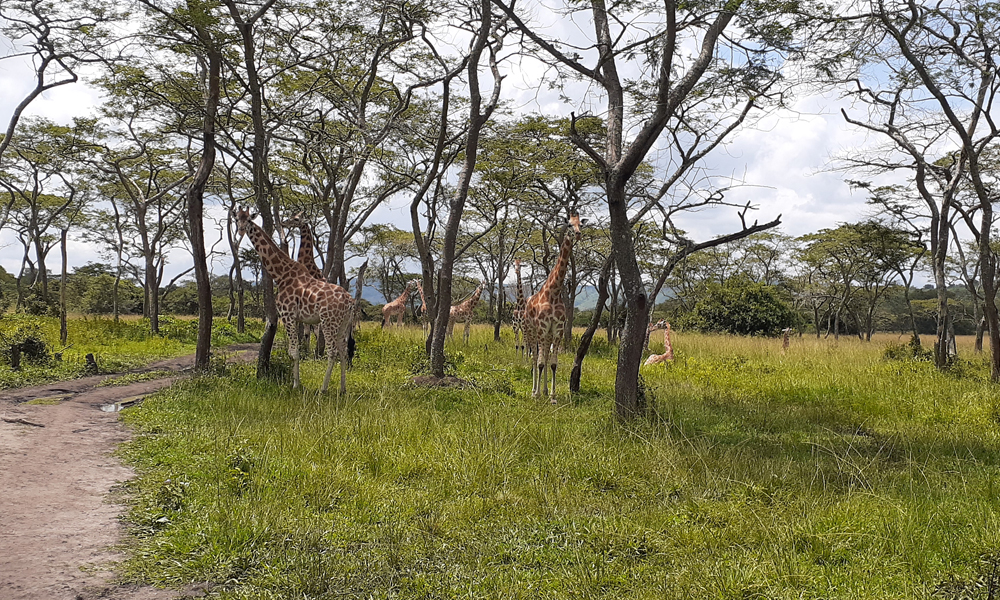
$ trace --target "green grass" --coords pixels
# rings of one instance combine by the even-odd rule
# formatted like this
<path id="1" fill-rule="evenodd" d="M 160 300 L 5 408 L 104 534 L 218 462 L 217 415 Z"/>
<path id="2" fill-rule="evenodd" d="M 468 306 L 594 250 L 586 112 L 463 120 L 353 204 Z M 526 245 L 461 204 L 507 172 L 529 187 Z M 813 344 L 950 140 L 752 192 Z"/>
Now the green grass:
<path id="1" fill-rule="evenodd" d="M 69 318 L 67 347 L 63 348 L 59 342 L 59 322 L 57 318 L 31 316 L 19 314 L 0 314 L 0 353 L 5 355 L 0 361 L 0 389 L 13 388 L 79 377 L 87 375 L 85 355 L 93 352 L 102 373 L 117 373 L 143 366 L 153 361 L 195 352 L 197 321 L 166 316 L 161 317 L 161 335 L 150 334 L 148 321 L 136 319 L 123 319 L 116 323 L 110 318 Z M 25 359 L 20 371 L 12 371 L 9 361 L 9 343 L 22 340 L 26 334 L 38 335 L 44 340 L 51 354 L 62 352 L 61 360 L 52 359 L 36 363 Z M 256 321 L 248 323 L 248 334 L 237 334 L 233 326 L 222 319 L 216 319 L 213 330 L 213 348 L 237 342 L 258 340 L 262 325 Z"/>
<path id="2" fill-rule="evenodd" d="M 422 362 L 418 331 L 364 330 L 346 397 L 316 396 L 325 363 L 309 362 L 303 370 L 307 392 L 293 392 L 287 383 L 255 380 L 251 367 L 234 367 L 228 376 L 191 380 L 147 399 L 141 407 L 122 413 L 138 434 L 122 451 L 140 475 L 130 484 L 133 534 L 125 578 L 167 586 L 210 580 L 221 598 L 987 598 L 995 582 L 1000 542 L 999 390 L 985 382 L 985 363 L 972 357 L 950 373 L 938 373 L 926 363 L 882 360 L 884 342 L 794 340 L 788 356 L 780 355 L 780 341 L 678 334 L 675 364 L 642 369 L 646 388 L 655 402 L 657 416 L 624 426 L 612 420 L 613 353 L 604 346 L 585 366 L 583 391 L 570 400 L 566 392 L 569 355 L 562 356 L 559 406 L 529 398 L 530 372 L 506 344 L 494 344 L 485 327 L 476 328 L 471 346 L 449 345 L 456 374 L 477 383 L 473 390 L 427 390 L 407 384 Z"/>

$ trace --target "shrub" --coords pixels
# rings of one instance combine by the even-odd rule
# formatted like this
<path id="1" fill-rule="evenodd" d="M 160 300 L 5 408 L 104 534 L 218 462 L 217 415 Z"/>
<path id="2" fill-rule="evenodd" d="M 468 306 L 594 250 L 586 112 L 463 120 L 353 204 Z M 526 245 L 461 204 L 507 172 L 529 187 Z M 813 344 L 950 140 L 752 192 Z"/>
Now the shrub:
<path id="1" fill-rule="evenodd" d="M 784 328 L 793 327 L 798 324 L 798 315 L 780 296 L 776 287 L 754 282 L 743 276 L 731 277 L 722 285 L 709 285 L 703 298 L 698 301 L 691 312 L 680 319 L 680 325 L 704 332 L 716 332 L 746 335 L 778 336 Z"/>

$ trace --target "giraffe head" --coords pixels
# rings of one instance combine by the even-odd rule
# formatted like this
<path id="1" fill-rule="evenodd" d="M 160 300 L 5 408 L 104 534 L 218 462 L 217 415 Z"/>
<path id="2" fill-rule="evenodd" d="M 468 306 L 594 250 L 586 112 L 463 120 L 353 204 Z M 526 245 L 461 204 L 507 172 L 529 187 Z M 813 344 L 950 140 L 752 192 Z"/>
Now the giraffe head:
<path id="1" fill-rule="evenodd" d="M 575 233 L 575 236 L 578 241 L 581 237 L 581 221 L 579 215 L 575 213 L 570 216 L 569 224 L 572 228 Z"/>
<path id="2" fill-rule="evenodd" d="M 660 319 L 657 323 L 649 325 L 649 332 L 661 329 L 665 329 L 669 328 L 669 323 L 665 319 Z"/>
<path id="3" fill-rule="evenodd" d="M 410 280 L 407 284 L 407 289 L 418 288 L 422 287 L 421 286 L 421 280 L 417 278 Z"/>
<path id="4" fill-rule="evenodd" d="M 252 214 L 247 210 L 241 207 L 239 207 L 232 211 L 232 213 L 235 218 L 238 238 L 241 239 L 246 233 L 248 223 L 252 223 L 252 221 L 256 216 L 256 214 Z"/>
<path id="5" fill-rule="evenodd" d="M 299 228 L 307 224 L 304 212 L 300 211 L 291 217 L 286 219 L 282 222 L 283 227 L 291 229 L 292 228 Z"/>

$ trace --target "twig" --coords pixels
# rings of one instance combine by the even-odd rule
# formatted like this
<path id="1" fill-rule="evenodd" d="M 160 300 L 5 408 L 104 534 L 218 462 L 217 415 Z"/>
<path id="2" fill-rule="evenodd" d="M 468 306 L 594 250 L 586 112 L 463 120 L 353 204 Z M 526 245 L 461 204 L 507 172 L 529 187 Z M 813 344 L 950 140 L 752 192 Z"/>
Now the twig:
<path id="1" fill-rule="evenodd" d="M 22 418 L 16 418 L 0 417 L 4 422 L 11 423 L 21 424 L 38 427 L 45 427 L 45 425 L 28 421 Z"/>

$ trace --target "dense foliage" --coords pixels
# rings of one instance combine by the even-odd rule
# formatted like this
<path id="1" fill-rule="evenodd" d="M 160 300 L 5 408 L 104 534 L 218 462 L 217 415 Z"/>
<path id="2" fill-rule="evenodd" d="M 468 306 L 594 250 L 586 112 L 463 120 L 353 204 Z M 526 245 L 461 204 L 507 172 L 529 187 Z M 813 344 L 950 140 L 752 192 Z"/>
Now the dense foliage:
<path id="1" fill-rule="evenodd" d="M 745 277 L 737 276 L 727 280 L 722 284 L 709 284 L 690 312 L 681 318 L 679 324 L 697 331 L 726 333 L 742 335 L 778 336 L 783 329 L 798 325 L 798 316 L 789 304 L 783 300 L 778 288 L 759 282 L 754 282 Z"/>

